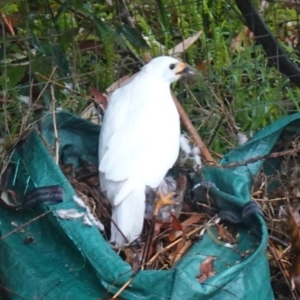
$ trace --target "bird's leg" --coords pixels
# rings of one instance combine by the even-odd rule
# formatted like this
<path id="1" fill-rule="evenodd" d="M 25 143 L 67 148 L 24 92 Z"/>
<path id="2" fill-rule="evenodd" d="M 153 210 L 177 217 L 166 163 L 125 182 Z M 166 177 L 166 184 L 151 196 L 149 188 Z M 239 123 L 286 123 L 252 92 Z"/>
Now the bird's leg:
<path id="1" fill-rule="evenodd" d="M 166 195 L 165 196 L 159 188 L 157 195 L 157 197 L 155 207 L 153 214 L 153 216 L 157 216 L 159 212 L 160 209 L 165 206 L 169 205 L 173 205 L 176 203 L 171 199 L 173 198 L 175 194 L 174 192 L 170 192 L 170 193 Z"/>
<path id="2" fill-rule="evenodd" d="M 174 197 L 175 193 L 173 192 L 168 193 L 170 194 L 164 195 L 160 189 L 159 188 L 157 195 L 155 206 L 153 213 L 153 217 L 148 237 L 146 241 L 142 261 L 142 266 L 149 260 L 149 256 L 152 244 L 153 237 L 156 220 L 160 209 L 165 206 L 174 204 L 174 200 L 170 200 Z M 145 269 L 147 269 L 146 265 L 145 264 Z"/>

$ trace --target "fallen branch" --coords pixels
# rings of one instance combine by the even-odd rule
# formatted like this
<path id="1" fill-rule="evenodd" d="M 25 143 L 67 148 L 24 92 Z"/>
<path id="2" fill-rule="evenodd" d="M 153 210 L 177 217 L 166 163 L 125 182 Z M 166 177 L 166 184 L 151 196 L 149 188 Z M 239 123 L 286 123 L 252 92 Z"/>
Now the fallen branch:
<path id="1" fill-rule="evenodd" d="M 222 164 L 222 168 L 233 168 L 239 166 L 244 166 L 252 163 L 256 163 L 258 161 L 266 159 L 275 158 L 276 158 L 290 154 L 300 152 L 300 147 L 297 148 L 276 152 L 274 152 L 269 154 L 257 156 L 240 162 L 231 163 L 223 165 Z"/>
<path id="2" fill-rule="evenodd" d="M 206 146 L 199 135 L 197 131 L 193 125 L 190 119 L 184 110 L 177 98 L 174 94 L 175 93 L 171 92 L 172 96 L 180 116 L 182 122 L 185 128 L 197 146 L 199 148 L 201 157 L 210 165 L 215 165 L 217 164 L 210 153 Z M 144 53 L 144 57 L 147 62 L 150 62 L 152 58 L 148 53 Z"/>

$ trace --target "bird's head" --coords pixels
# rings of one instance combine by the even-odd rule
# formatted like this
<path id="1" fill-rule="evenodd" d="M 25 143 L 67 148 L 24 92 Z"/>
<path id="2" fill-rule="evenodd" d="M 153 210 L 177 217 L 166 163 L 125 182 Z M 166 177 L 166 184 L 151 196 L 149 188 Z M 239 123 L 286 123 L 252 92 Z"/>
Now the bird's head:
<path id="1" fill-rule="evenodd" d="M 153 59 L 147 64 L 143 68 L 141 71 L 166 81 L 169 83 L 175 82 L 183 76 L 188 75 L 194 75 L 198 72 L 187 64 L 175 58 L 167 56 L 161 56 Z"/>

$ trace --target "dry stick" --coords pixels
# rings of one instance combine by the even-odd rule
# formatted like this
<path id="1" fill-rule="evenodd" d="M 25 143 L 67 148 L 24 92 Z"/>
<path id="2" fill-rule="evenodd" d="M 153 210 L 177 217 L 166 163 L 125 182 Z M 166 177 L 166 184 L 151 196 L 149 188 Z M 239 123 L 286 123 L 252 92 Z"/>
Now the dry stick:
<path id="1" fill-rule="evenodd" d="M 174 261 L 174 265 L 180 258 L 181 260 L 181 258 L 191 246 L 192 245 L 192 241 L 191 240 L 187 240 L 189 241 L 186 241 L 185 245 L 183 246 L 177 254 Z"/>
<path id="2" fill-rule="evenodd" d="M 23 224 L 22 224 L 16 228 L 5 235 L 1 237 L 0 236 L 0 240 L 2 240 L 19 230 L 24 227 L 39 219 L 44 216 L 50 213 L 51 212 L 53 211 L 51 210 L 49 210 L 38 216 Z"/>
<path id="3" fill-rule="evenodd" d="M 197 146 L 199 148 L 201 157 L 210 165 L 215 165 L 217 164 L 211 155 L 209 151 L 196 130 L 187 114 L 176 97 L 173 92 L 171 92 L 172 96 L 180 116 L 182 122 L 185 128 L 192 138 Z"/>
<path id="4" fill-rule="evenodd" d="M 298 147 L 296 148 L 287 150 L 276 152 L 271 153 L 269 154 L 257 156 L 240 162 L 226 164 L 221 166 L 223 167 L 221 168 L 231 168 L 239 166 L 243 166 L 248 165 L 248 164 L 257 162 L 257 161 L 266 159 L 271 158 L 277 158 L 285 155 L 290 154 L 296 153 L 300 151 L 300 147 Z"/>
<path id="5" fill-rule="evenodd" d="M 83 97 L 93 102 L 93 103 L 97 103 L 96 102 L 94 98 L 87 95 L 85 95 L 81 93 L 67 87 L 51 79 L 44 76 L 37 72 L 36 75 L 37 75 L 46 80 L 64 89 L 69 91 L 70 92 Z"/>
<path id="6" fill-rule="evenodd" d="M 154 255 L 148 262 L 147 265 L 149 265 L 161 254 L 165 252 L 171 248 L 179 243 L 182 239 L 182 237 L 176 240 L 175 241 L 164 248 L 159 252 Z M 192 232 L 187 233 L 185 237 L 187 238 L 191 236 L 204 228 L 206 226 L 200 226 L 191 231 Z"/>
<path id="7" fill-rule="evenodd" d="M 8 28 L 11 35 L 14 36 L 15 36 L 14 26 L 13 28 L 13 26 L 11 17 L 7 16 L 6 15 L 2 13 L 2 19 Z M 5 3 L 0 3 L 3 4 L 7 4 Z"/>
<path id="8" fill-rule="evenodd" d="M 23 118 L 26 120 L 21 122 L 26 125 L 27 121 L 29 118 L 30 114 L 33 110 L 34 106 L 39 100 L 44 92 L 48 86 L 50 82 L 50 81 L 54 74 L 57 68 L 58 67 L 54 67 L 51 73 L 49 78 L 50 78 L 46 83 L 42 90 L 39 94 L 37 98 L 34 102 L 35 103 L 30 103 L 30 105 L 27 113 L 25 117 Z M 32 122 L 30 125 L 29 123 L 25 129 L 23 129 L 21 128 L 20 132 L 24 131 L 24 130 L 28 129 L 32 126 Z M 39 122 L 40 122 L 42 118 L 35 120 L 39 127 Z M 30 93 L 32 93 L 32 84 L 31 86 Z M 30 100 L 32 100 L 32 96 L 30 94 Z"/>
<path id="9" fill-rule="evenodd" d="M 133 275 L 118 291 L 111 299 L 116 299 L 129 285 L 133 280 L 135 276 Z"/>
<path id="10" fill-rule="evenodd" d="M 286 269 L 283 266 L 276 249 L 272 241 L 269 238 L 269 243 L 268 247 L 280 270 L 289 288 L 294 300 L 298 300 L 299 299 L 297 295 L 296 291 L 291 289 L 291 285 L 289 276 Z"/>
<path id="11" fill-rule="evenodd" d="M 42 90 L 38 96 L 35 102 L 35 103 L 39 100 L 46 89 L 50 82 L 49 80 L 51 80 L 57 68 L 57 67 L 56 65 L 53 69 L 53 70 L 50 75 L 49 79 L 46 83 Z"/>
<path id="12" fill-rule="evenodd" d="M 144 245 L 144 249 L 142 257 L 141 269 L 144 265 L 145 267 L 145 269 L 147 269 L 147 265 L 146 262 L 148 261 L 153 241 L 152 241 L 154 233 L 155 225 L 157 219 L 157 215 L 154 215 L 151 221 L 150 230 L 145 243 Z"/>
<path id="13" fill-rule="evenodd" d="M 53 124 L 55 140 L 55 162 L 58 166 L 59 162 L 59 140 L 57 128 L 56 117 L 55 105 L 56 101 L 54 93 L 54 89 L 52 84 L 51 86 L 52 104 L 52 108 Z"/>
<path id="14" fill-rule="evenodd" d="M 185 128 L 192 138 L 197 146 L 199 148 L 201 157 L 210 165 L 217 165 L 217 164 L 210 153 L 206 146 L 199 135 L 197 131 L 193 125 L 190 119 L 184 110 L 177 98 L 171 90 L 172 97 L 174 101 L 182 122 Z M 150 62 L 152 58 L 151 57 L 148 53 L 144 53 L 144 57 L 147 62 Z"/>

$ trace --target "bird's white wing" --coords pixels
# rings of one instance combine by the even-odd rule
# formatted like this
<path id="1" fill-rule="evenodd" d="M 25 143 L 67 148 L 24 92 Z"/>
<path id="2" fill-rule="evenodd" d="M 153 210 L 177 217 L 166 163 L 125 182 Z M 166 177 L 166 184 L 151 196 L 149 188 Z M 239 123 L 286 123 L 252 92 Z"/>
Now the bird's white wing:
<path id="1" fill-rule="evenodd" d="M 107 180 L 117 182 L 126 180 L 130 180 L 134 186 L 137 182 L 145 185 L 156 187 L 160 184 L 166 172 L 174 163 L 177 157 L 179 149 L 179 121 L 178 114 L 171 97 L 169 89 L 160 89 L 156 86 L 157 90 L 153 90 L 153 83 L 147 90 L 147 86 L 141 91 L 138 80 L 136 80 L 136 85 L 132 84 L 129 89 L 125 87 L 118 90 L 119 92 L 112 95 L 111 102 L 103 123 L 102 134 L 100 141 L 100 164 L 99 168 L 100 172 L 104 173 Z M 126 184 L 127 190 L 125 194 L 130 192 L 131 186 Z M 132 101 L 141 101 L 138 104 L 132 105 Z M 161 145 L 169 145 L 166 147 L 161 147 Z"/>

